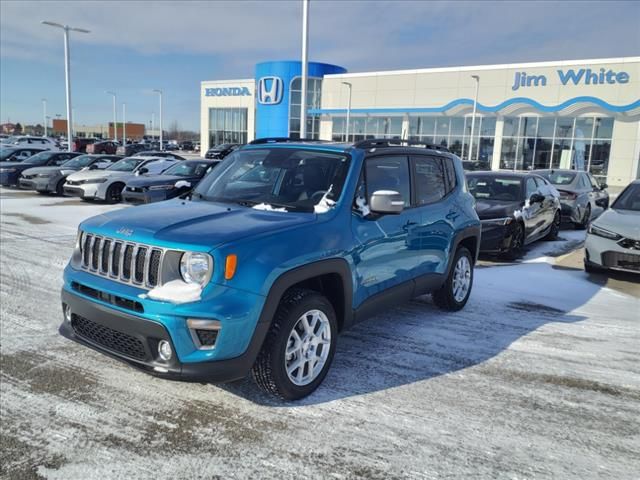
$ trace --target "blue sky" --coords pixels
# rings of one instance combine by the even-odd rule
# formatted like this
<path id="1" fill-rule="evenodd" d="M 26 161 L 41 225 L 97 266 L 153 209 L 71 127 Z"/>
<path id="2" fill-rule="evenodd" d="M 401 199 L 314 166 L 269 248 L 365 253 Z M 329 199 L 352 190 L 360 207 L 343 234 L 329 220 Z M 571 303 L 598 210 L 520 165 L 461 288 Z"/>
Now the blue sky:
<path id="1" fill-rule="evenodd" d="M 199 130 L 199 84 L 200 80 L 253 77 L 255 64 L 259 61 L 300 58 L 301 5 L 299 1 L 224 2 L 178 1 L 167 2 L 107 1 L 37 2 L 4 0 L 0 1 L 0 121 L 42 122 L 42 97 L 48 98 L 48 114 L 65 116 L 62 32 L 39 24 L 45 19 L 92 30 L 90 34 L 72 34 L 71 44 L 73 100 L 77 123 L 90 125 L 109 121 L 112 117 L 111 97 L 104 90 L 117 91 L 120 117 L 122 101 L 127 102 L 127 120 L 149 123 L 153 111 L 158 115 L 157 96 L 149 93 L 154 87 L 165 90 L 165 127 L 175 121 L 184 129 Z M 525 2 L 327 1 L 311 0 L 310 60 L 339 64 L 351 71 L 385 70 L 411 68 L 629 56 L 640 56 L 640 2 L 555 2 L 551 1 Z"/>

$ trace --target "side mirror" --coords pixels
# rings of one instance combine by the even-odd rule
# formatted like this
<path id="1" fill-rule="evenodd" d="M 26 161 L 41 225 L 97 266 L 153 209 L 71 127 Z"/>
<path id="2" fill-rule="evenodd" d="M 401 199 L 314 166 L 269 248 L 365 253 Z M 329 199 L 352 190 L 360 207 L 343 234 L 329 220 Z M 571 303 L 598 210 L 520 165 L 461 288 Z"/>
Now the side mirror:
<path id="1" fill-rule="evenodd" d="M 542 195 L 538 193 L 535 193 L 531 195 L 529 204 L 537 203 L 541 203 L 544 201 L 545 197 Z"/>
<path id="2" fill-rule="evenodd" d="M 371 195 L 369 204 L 371 212 L 381 214 L 398 214 L 402 212 L 404 208 L 404 201 L 401 194 L 395 191 L 389 190 L 378 190 Z"/>
<path id="3" fill-rule="evenodd" d="M 139 169 L 138 172 L 141 175 L 145 174 L 149 172 L 148 168 L 144 167 L 143 167 Z"/>
<path id="4" fill-rule="evenodd" d="M 94 170 L 99 169 L 99 165 L 94 163 L 95 164 L 91 164 L 88 168 L 90 170 Z"/>
<path id="5" fill-rule="evenodd" d="M 600 189 L 603 190 L 609 187 L 608 186 L 606 183 L 601 183 L 600 185 Z"/>

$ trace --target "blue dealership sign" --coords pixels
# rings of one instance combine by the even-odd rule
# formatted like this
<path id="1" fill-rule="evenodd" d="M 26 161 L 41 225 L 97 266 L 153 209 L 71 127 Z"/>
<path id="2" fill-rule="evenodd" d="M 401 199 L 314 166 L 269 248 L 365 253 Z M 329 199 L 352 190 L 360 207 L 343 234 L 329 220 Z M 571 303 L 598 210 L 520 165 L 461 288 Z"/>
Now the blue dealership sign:
<path id="1" fill-rule="evenodd" d="M 251 96 L 250 90 L 246 87 L 214 87 L 210 88 L 205 88 L 205 96 Z"/>

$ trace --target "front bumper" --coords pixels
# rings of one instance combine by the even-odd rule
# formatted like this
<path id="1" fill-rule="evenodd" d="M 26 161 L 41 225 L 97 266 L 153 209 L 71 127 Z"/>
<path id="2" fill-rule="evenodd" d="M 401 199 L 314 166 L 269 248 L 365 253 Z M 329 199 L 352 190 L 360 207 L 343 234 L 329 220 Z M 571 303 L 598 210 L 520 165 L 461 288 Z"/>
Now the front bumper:
<path id="1" fill-rule="evenodd" d="M 482 223 L 481 241 L 480 250 L 483 253 L 497 254 L 506 252 L 510 249 L 513 238 L 513 223 L 507 225 L 503 225 L 487 223 Z"/>
<path id="2" fill-rule="evenodd" d="M 22 189 L 42 191 L 52 191 L 56 188 L 50 188 L 49 183 L 49 178 L 40 178 L 36 177 L 32 179 L 19 178 L 19 187 Z"/>
<path id="3" fill-rule="evenodd" d="M 595 266 L 603 268 L 634 273 L 640 273 L 640 250 L 622 247 L 617 241 L 591 234 L 587 234 L 585 242 L 585 261 Z"/>
<path id="4" fill-rule="evenodd" d="M 133 191 L 125 189 L 122 193 L 122 198 L 124 203 L 135 204 L 133 205 L 152 203 L 166 200 L 170 198 L 166 190 L 151 191 L 147 190 L 143 191 Z"/>
<path id="5" fill-rule="evenodd" d="M 6 186 L 16 185 L 18 183 L 18 179 L 20 174 L 19 172 L 0 172 L 0 184 Z"/>
<path id="6" fill-rule="evenodd" d="M 70 307 L 72 318 L 71 322 L 64 320 L 59 330 L 62 335 L 152 374 L 175 379 L 220 382 L 232 381 L 244 377 L 249 371 L 255 360 L 268 330 L 270 323 L 257 321 L 265 298 L 224 287 L 215 288 L 215 295 L 203 296 L 202 301 L 179 305 L 139 298 L 140 289 L 131 286 L 118 284 L 114 287 L 115 282 L 67 267 L 65 271 L 65 285 L 62 291 L 62 303 Z M 186 324 L 186 318 L 219 319 L 222 326 L 213 349 L 198 349 Z M 157 353 L 158 343 L 162 340 L 169 341 L 174 355 L 169 361 L 162 360 Z M 100 292 L 99 297 L 88 297 L 83 290 L 74 289 L 73 285 L 78 283 Z M 114 296 L 118 296 L 118 301 L 113 301 Z M 135 301 L 137 308 L 131 306 Z"/>
<path id="7" fill-rule="evenodd" d="M 64 184 L 63 190 L 65 195 L 79 197 L 85 199 L 92 199 L 98 197 L 98 189 L 100 184 L 92 184 L 74 185 Z"/>
<path id="8" fill-rule="evenodd" d="M 560 201 L 561 209 L 561 221 L 566 222 L 580 223 L 584 214 L 584 210 L 580 208 L 575 201 L 563 200 Z"/>

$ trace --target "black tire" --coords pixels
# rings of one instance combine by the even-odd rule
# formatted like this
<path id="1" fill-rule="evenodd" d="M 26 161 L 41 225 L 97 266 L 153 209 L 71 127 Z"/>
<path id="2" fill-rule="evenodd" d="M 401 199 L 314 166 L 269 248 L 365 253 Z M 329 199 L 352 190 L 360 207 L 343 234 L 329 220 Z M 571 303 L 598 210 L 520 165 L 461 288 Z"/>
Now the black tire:
<path id="1" fill-rule="evenodd" d="M 324 296 L 312 290 L 304 289 L 292 289 L 286 293 L 281 300 L 262 348 L 252 368 L 252 375 L 255 382 L 262 390 L 286 400 L 297 400 L 310 394 L 321 384 L 329 369 L 335 352 L 338 331 L 336 315 L 332 305 Z M 300 386 L 291 381 L 287 375 L 285 361 L 285 354 L 290 334 L 303 314 L 311 310 L 319 310 L 325 314 L 329 322 L 331 334 L 331 341 L 329 345 L 329 352 L 321 371 L 313 381 L 306 385 Z"/>
<path id="2" fill-rule="evenodd" d="M 105 196 L 105 202 L 109 204 L 113 204 L 118 203 L 122 201 L 122 191 L 124 188 L 124 184 L 120 183 L 115 183 L 108 187 Z"/>
<path id="3" fill-rule="evenodd" d="M 525 232 L 523 224 L 517 221 L 514 226 L 514 231 L 512 235 L 512 241 L 510 247 L 508 251 L 503 254 L 504 258 L 511 261 L 518 259 L 522 253 L 525 237 Z"/>
<path id="4" fill-rule="evenodd" d="M 40 190 L 36 190 L 37 193 L 43 195 L 45 195 L 49 193 L 46 191 Z"/>
<path id="5" fill-rule="evenodd" d="M 63 187 L 66 181 L 65 179 L 61 179 L 56 185 L 55 194 L 59 196 L 63 196 L 64 194 L 64 189 Z"/>
<path id="6" fill-rule="evenodd" d="M 553 241 L 557 239 L 560 229 L 561 219 L 559 210 L 555 212 L 555 213 L 552 225 L 548 234 L 543 238 L 548 241 Z"/>
<path id="7" fill-rule="evenodd" d="M 456 311 L 460 310 L 466 305 L 472 289 L 474 272 L 474 260 L 468 249 L 460 246 L 457 250 L 449 272 L 447 278 L 442 286 L 437 290 L 432 293 L 432 297 L 435 304 L 441 309 L 451 311 Z M 455 298 L 453 290 L 454 286 L 454 275 L 458 261 L 463 257 L 467 257 L 470 267 L 470 283 L 468 289 L 464 298 L 459 301 Z"/>
<path id="8" fill-rule="evenodd" d="M 575 229 L 582 230 L 586 229 L 589 223 L 591 216 L 591 208 L 590 204 L 588 204 L 585 210 L 582 220 L 578 223 L 574 223 L 574 225 Z"/>

